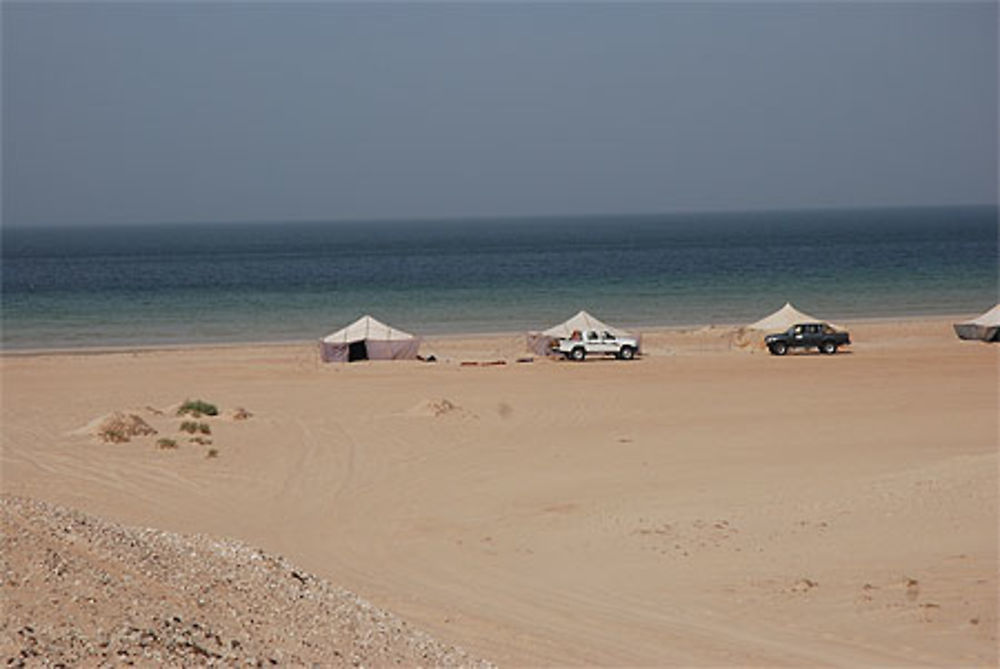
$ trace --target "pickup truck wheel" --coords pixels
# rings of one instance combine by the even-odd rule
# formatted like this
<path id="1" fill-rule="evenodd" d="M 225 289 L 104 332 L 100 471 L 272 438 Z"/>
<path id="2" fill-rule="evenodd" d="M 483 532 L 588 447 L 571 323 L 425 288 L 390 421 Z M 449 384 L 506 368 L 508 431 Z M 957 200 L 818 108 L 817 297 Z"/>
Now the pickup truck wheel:
<path id="1" fill-rule="evenodd" d="M 571 351 L 570 356 L 574 361 L 583 361 L 586 356 L 586 350 L 582 347 L 576 347 Z"/>
<path id="2" fill-rule="evenodd" d="M 620 359 L 625 360 L 633 360 L 635 352 L 633 348 L 629 346 L 623 346 L 620 351 L 619 355 Z"/>
<path id="3" fill-rule="evenodd" d="M 820 346 L 820 351 L 825 354 L 831 355 L 836 353 L 838 348 L 836 343 L 832 341 L 824 341 Z"/>
<path id="4" fill-rule="evenodd" d="M 774 343 L 769 346 L 769 350 L 772 355 L 782 356 L 786 354 L 788 348 L 786 343 L 778 341 Z"/>

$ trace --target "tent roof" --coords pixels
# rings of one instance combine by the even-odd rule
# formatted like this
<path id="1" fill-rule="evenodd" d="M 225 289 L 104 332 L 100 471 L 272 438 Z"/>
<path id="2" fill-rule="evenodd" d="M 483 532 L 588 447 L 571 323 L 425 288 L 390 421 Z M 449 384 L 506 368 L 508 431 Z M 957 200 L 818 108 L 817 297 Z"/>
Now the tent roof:
<path id="1" fill-rule="evenodd" d="M 996 306 L 972 320 L 961 324 L 977 325 L 989 327 L 1000 326 L 1000 304 L 997 304 Z"/>
<path id="2" fill-rule="evenodd" d="M 597 330 L 610 332 L 616 336 L 624 336 L 630 334 L 625 331 L 606 324 L 582 309 L 581 311 L 564 322 L 545 330 L 542 334 L 552 337 L 567 337 L 571 335 L 574 330 Z"/>
<path id="3" fill-rule="evenodd" d="M 391 327 L 381 322 L 369 315 L 366 315 L 344 328 L 324 337 L 321 341 L 329 343 L 344 343 L 364 340 L 395 341 L 412 339 L 415 337 L 408 333 Z"/>
<path id="4" fill-rule="evenodd" d="M 747 326 L 748 329 L 774 331 L 783 331 L 796 324 L 806 322 L 824 322 L 824 320 L 800 311 L 793 306 L 790 302 L 786 302 L 784 306 L 775 312 L 754 323 Z M 830 323 L 831 326 L 837 329 L 842 329 L 834 324 Z"/>

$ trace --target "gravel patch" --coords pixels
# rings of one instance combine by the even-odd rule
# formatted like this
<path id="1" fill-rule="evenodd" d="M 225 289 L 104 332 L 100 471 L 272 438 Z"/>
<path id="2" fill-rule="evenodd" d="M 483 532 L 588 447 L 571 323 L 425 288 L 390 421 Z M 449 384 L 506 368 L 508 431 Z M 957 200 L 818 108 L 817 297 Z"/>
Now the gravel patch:
<path id="1" fill-rule="evenodd" d="M 491 667 L 490 663 L 472 658 L 464 650 L 438 641 L 352 593 L 332 585 L 290 564 L 285 559 L 231 540 L 120 526 L 82 513 L 22 498 L 1 495 L 2 519 L 0 539 L 3 615 L 0 624 L 0 659 L 6 666 L 136 664 L 224 666 L 318 665 L 325 666 L 454 666 Z"/>

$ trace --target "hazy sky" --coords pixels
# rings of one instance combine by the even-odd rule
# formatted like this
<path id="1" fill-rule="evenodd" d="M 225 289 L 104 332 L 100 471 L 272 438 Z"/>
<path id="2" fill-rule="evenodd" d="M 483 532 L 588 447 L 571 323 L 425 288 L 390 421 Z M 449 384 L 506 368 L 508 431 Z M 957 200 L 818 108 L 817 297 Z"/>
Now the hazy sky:
<path id="1" fill-rule="evenodd" d="M 998 134 L 997 2 L 861 2 L 427 3 L 243 2 L 25 3 L 3 2 L 3 220 L 9 225 L 530 215 L 792 207 L 996 203 Z"/>

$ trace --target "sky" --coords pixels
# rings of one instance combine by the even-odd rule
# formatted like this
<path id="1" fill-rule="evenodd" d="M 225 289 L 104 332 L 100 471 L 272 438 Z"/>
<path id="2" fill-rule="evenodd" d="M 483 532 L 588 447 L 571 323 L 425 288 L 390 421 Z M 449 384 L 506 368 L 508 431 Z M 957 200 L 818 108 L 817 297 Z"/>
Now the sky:
<path id="1" fill-rule="evenodd" d="M 196 222 L 456 218 L 846 207 L 996 204 L 998 184 L 998 6 L 996 2 L 635 2 L 631 3 L 461 2 L 346 3 L 342 2 L 7 2 L 2 3 L 2 213 L 5 226 Z"/>

